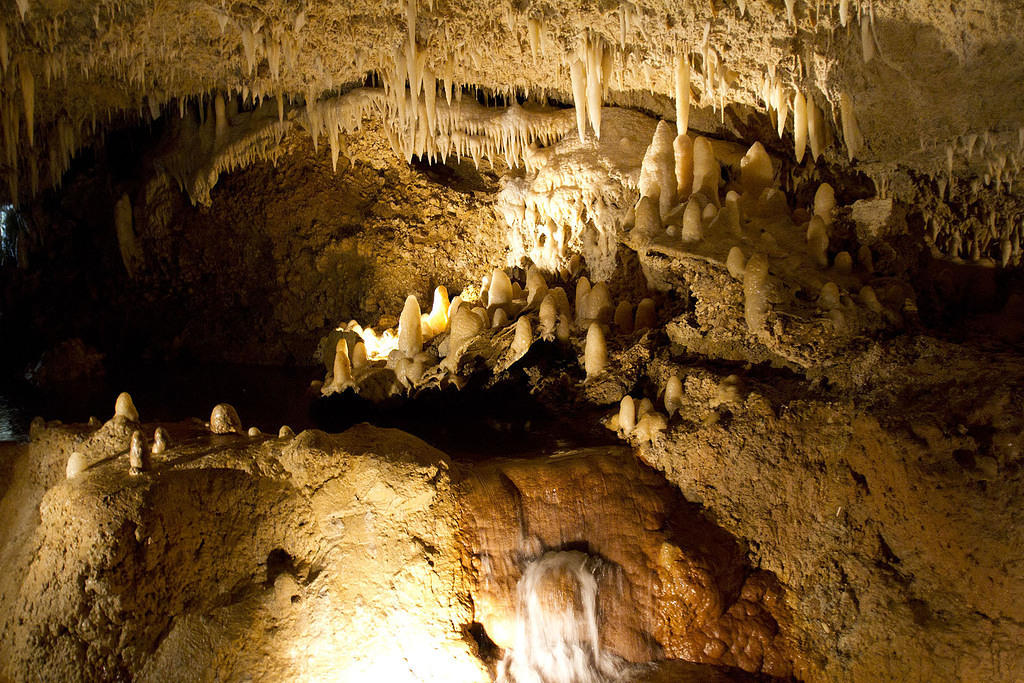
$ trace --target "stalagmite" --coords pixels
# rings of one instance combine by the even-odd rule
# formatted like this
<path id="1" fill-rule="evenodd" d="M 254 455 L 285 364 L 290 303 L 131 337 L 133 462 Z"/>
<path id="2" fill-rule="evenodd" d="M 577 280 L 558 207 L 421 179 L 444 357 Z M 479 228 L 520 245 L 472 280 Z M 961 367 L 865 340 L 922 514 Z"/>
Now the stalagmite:
<path id="1" fill-rule="evenodd" d="M 461 296 L 462 295 L 458 295 L 451 300 L 447 313 L 447 317 L 449 321 L 449 325 L 450 327 L 450 322 L 454 319 L 455 315 L 459 309 L 463 304 L 463 300 Z"/>
<path id="2" fill-rule="evenodd" d="M 670 418 L 682 407 L 683 391 L 682 383 L 677 375 L 673 374 L 667 379 L 664 394 L 664 404 L 667 416 Z"/>
<path id="3" fill-rule="evenodd" d="M 247 436 L 251 438 L 258 438 L 262 436 L 262 431 L 258 427 L 252 426 L 247 431 Z"/>
<path id="4" fill-rule="evenodd" d="M 528 294 L 527 302 L 530 307 L 538 307 L 543 300 L 547 293 L 548 289 L 546 282 L 539 268 L 532 264 L 528 269 L 526 275 L 526 287 Z"/>
<path id="5" fill-rule="evenodd" d="M 863 269 L 870 274 L 874 272 L 873 261 L 873 256 L 870 247 L 865 244 L 858 249 L 858 261 Z"/>
<path id="6" fill-rule="evenodd" d="M 484 331 L 485 325 L 478 315 L 477 315 L 466 306 L 462 306 L 455 314 L 451 321 L 448 352 L 448 357 L 456 357 L 465 345 Z"/>
<path id="7" fill-rule="evenodd" d="M 577 324 L 581 324 L 583 322 L 585 310 L 585 301 L 591 290 L 591 286 L 589 280 L 585 277 L 581 277 L 577 283 L 574 300 L 575 319 Z"/>
<path id="8" fill-rule="evenodd" d="M 675 205 L 677 182 L 675 175 L 674 136 L 671 124 L 665 121 L 659 121 L 651 142 L 644 155 L 638 185 L 641 196 L 658 198 L 659 216 L 663 219 Z"/>
<path id="9" fill-rule="evenodd" d="M 693 190 L 693 141 L 687 134 L 679 134 L 673 142 L 675 173 L 678 201 L 689 197 Z"/>
<path id="10" fill-rule="evenodd" d="M 659 434 L 667 428 L 667 422 L 665 416 L 660 413 L 651 411 L 643 414 L 639 419 L 636 427 L 634 431 L 634 435 L 637 440 L 642 443 L 651 441 Z"/>
<path id="11" fill-rule="evenodd" d="M 569 316 L 565 314 L 559 314 L 555 335 L 557 340 L 561 343 L 567 343 L 570 338 L 572 329 Z"/>
<path id="12" fill-rule="evenodd" d="M 767 296 L 769 271 L 767 257 L 761 253 L 754 253 L 746 264 L 743 281 L 744 297 L 744 314 L 748 329 L 751 334 L 760 334 L 764 332 L 770 308 Z"/>
<path id="13" fill-rule="evenodd" d="M 291 439 L 295 436 L 294 432 L 290 426 L 286 425 L 282 425 L 279 430 L 278 435 L 278 439 L 286 440 L 287 439 Z"/>
<path id="14" fill-rule="evenodd" d="M 349 356 L 347 340 L 343 337 L 338 339 L 335 352 L 333 365 L 332 378 L 331 384 L 323 388 L 324 393 L 333 392 L 339 392 L 354 384 L 352 372 L 352 365 Z"/>
<path id="15" fill-rule="evenodd" d="M 727 269 L 731 276 L 738 280 L 742 281 L 743 279 L 746 261 L 745 255 L 740 247 L 735 246 L 730 249 L 727 257 L 726 264 Z"/>
<path id="16" fill-rule="evenodd" d="M 694 172 L 693 189 L 694 193 L 702 193 L 717 206 L 719 203 L 718 190 L 721 177 L 721 170 L 715 156 L 710 140 L 702 136 L 696 139 L 693 144 L 693 162 Z"/>
<path id="17" fill-rule="evenodd" d="M 741 184 L 745 193 L 752 197 L 758 197 L 762 190 L 770 186 L 774 179 L 774 171 L 771 159 L 763 145 L 759 142 L 755 142 L 740 161 L 741 173 Z"/>
<path id="18" fill-rule="evenodd" d="M 587 378 L 589 379 L 603 372 L 607 364 L 607 349 L 604 335 L 599 323 L 594 322 L 589 325 L 586 339 L 584 355 L 584 362 Z"/>
<path id="19" fill-rule="evenodd" d="M 641 331 L 647 329 L 653 328 L 657 323 L 654 300 L 650 298 L 645 298 L 640 301 L 637 307 L 634 328 L 635 331 Z"/>
<path id="20" fill-rule="evenodd" d="M 532 344 L 533 338 L 532 327 L 528 316 L 523 315 L 516 321 L 515 330 L 515 335 L 511 347 L 513 354 L 517 356 L 521 356 L 527 352 Z"/>
<path id="21" fill-rule="evenodd" d="M 74 451 L 70 456 L 66 464 L 66 479 L 72 479 L 85 470 L 88 464 L 84 456 L 80 452 Z"/>
<path id="22" fill-rule="evenodd" d="M 119 417 L 131 422 L 137 422 L 139 419 L 139 414 L 133 402 L 131 395 L 127 392 L 121 392 L 118 396 L 115 403 L 115 409 L 114 418 Z"/>
<path id="23" fill-rule="evenodd" d="M 847 93 L 843 92 L 840 96 L 840 112 L 844 141 L 847 147 L 849 160 L 853 161 L 854 158 L 860 155 L 864 142 L 854 112 L 853 102 L 851 97 Z"/>
<path id="24" fill-rule="evenodd" d="M 149 457 L 149 449 L 144 436 L 141 431 L 137 430 L 132 433 L 129 450 L 129 473 L 132 475 L 139 475 L 151 468 Z"/>
<path id="25" fill-rule="evenodd" d="M 212 410 L 209 425 L 210 431 L 215 434 L 229 434 L 234 433 L 238 434 L 242 433 L 242 425 L 237 412 L 230 404 L 223 403 L 215 405 Z"/>
<path id="26" fill-rule="evenodd" d="M 703 237 L 703 232 L 702 213 L 699 202 L 695 199 L 690 199 L 687 204 L 683 214 L 683 219 L 680 237 L 685 242 L 699 242 Z"/>
<path id="27" fill-rule="evenodd" d="M 587 77 L 584 63 L 578 59 L 570 65 L 570 77 L 576 116 L 577 128 L 579 139 L 582 144 L 585 140 L 587 116 L 586 94 L 587 86 Z"/>
<path id="28" fill-rule="evenodd" d="M 823 115 L 821 111 L 817 106 L 813 97 L 808 97 L 806 102 L 807 110 L 807 117 L 808 137 L 810 145 L 812 158 L 816 162 L 823 152 L 825 144 L 825 125 Z"/>
<path id="29" fill-rule="evenodd" d="M 677 133 L 684 136 L 688 130 L 688 126 L 690 103 L 690 68 L 688 59 L 685 54 L 678 54 L 676 60 L 674 72 L 676 119 Z"/>
<path id="30" fill-rule="evenodd" d="M 614 307 L 608 287 L 605 282 L 599 282 L 593 286 L 583 302 L 583 312 L 584 320 L 596 321 L 604 325 L 611 323 L 614 313 Z"/>
<path id="31" fill-rule="evenodd" d="M 478 317 L 483 327 L 482 329 L 486 329 L 490 327 L 492 319 L 487 309 L 483 307 L 476 307 L 472 309 L 472 313 Z"/>
<path id="32" fill-rule="evenodd" d="M 834 266 L 839 273 L 846 274 L 850 274 L 852 271 L 852 264 L 853 266 L 852 258 L 849 252 L 845 251 L 837 253 L 834 260 Z"/>
<path id="33" fill-rule="evenodd" d="M 157 427 L 154 433 L 154 443 L 152 449 L 152 453 L 157 454 L 161 454 L 165 452 L 169 446 L 169 437 L 167 431 L 162 427 Z"/>
<path id="34" fill-rule="evenodd" d="M 22 93 L 26 123 L 26 130 L 30 148 L 34 146 L 34 119 L 35 97 L 34 77 L 30 67 L 29 67 L 27 59 L 23 59 L 19 64 L 18 68 Z"/>
<path id="35" fill-rule="evenodd" d="M 448 311 L 450 304 L 446 287 L 442 285 L 435 288 L 433 296 L 433 301 L 431 311 L 428 317 L 428 324 L 431 330 L 432 335 L 435 336 L 442 334 L 447 328 L 448 322 Z"/>
<path id="36" fill-rule="evenodd" d="M 614 325 L 620 334 L 631 334 L 634 329 L 634 321 L 632 305 L 627 301 L 624 300 L 619 303 L 615 310 L 614 319 Z"/>
<path id="37" fill-rule="evenodd" d="M 618 415 L 618 424 L 623 433 L 628 436 L 634 429 L 636 422 L 636 407 L 633 398 L 627 395 L 621 399 Z"/>
<path id="38" fill-rule="evenodd" d="M 819 268 L 828 268 L 828 255 L 827 253 L 829 241 L 827 230 L 825 224 L 819 215 L 815 215 L 811 220 L 807 228 L 806 239 L 809 253 L 812 259 Z"/>
<path id="39" fill-rule="evenodd" d="M 742 229 L 740 219 L 740 210 L 739 203 L 740 197 L 737 192 L 730 190 L 727 194 L 722 207 L 717 213 L 708 229 L 712 234 L 721 235 L 730 235 L 738 237 L 742 236 Z M 713 208 L 713 204 L 708 206 Z"/>
<path id="40" fill-rule="evenodd" d="M 359 373 L 370 365 L 365 343 L 363 341 L 359 341 L 354 346 L 350 360 L 352 369 L 354 373 Z"/>
<path id="41" fill-rule="evenodd" d="M 504 308 L 499 308 L 494 311 L 491 327 L 494 329 L 499 329 L 505 326 L 509 323 L 509 317 Z"/>
<path id="42" fill-rule="evenodd" d="M 656 200 L 650 197 L 642 197 L 635 208 L 635 223 L 634 230 L 640 235 L 646 238 L 651 238 L 657 235 L 661 234 L 663 228 L 658 205 Z"/>
<path id="43" fill-rule="evenodd" d="M 549 292 L 559 314 L 564 315 L 568 317 L 572 315 L 572 310 L 568 300 L 568 297 L 563 287 L 556 287 L 549 290 Z"/>
<path id="44" fill-rule="evenodd" d="M 406 300 L 399 320 L 398 348 L 404 357 L 412 358 L 422 351 L 423 343 L 419 303 L 414 295 L 409 295 Z"/>
<path id="45" fill-rule="evenodd" d="M 805 153 L 808 133 L 808 126 L 807 105 L 804 95 L 799 90 L 795 93 L 794 100 L 794 143 L 795 159 L 798 164 L 801 163 Z"/>
<path id="46" fill-rule="evenodd" d="M 491 274 L 488 290 L 487 304 L 489 308 L 500 306 L 504 306 L 512 302 L 513 298 L 513 289 L 511 281 L 507 274 L 503 270 L 495 268 Z"/>
<path id="47" fill-rule="evenodd" d="M 827 282 L 821 289 L 818 302 L 821 307 L 827 310 L 836 309 L 840 307 L 840 293 L 837 285 L 833 282 Z"/>
<path id="48" fill-rule="evenodd" d="M 876 314 L 881 314 L 884 310 L 873 288 L 869 286 L 863 286 L 859 293 L 859 299 L 863 305 Z"/>
<path id="49" fill-rule="evenodd" d="M 813 214 L 821 218 L 823 222 L 826 226 L 831 225 L 833 221 L 833 215 L 836 205 L 835 193 L 833 187 L 827 183 L 822 183 L 816 190 L 813 201 Z"/>

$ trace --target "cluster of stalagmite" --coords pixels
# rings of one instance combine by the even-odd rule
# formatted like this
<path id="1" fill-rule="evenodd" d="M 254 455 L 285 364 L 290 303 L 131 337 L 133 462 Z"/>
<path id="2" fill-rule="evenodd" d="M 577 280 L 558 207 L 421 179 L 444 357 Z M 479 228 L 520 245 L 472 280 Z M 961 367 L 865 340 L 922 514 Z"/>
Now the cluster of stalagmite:
<path id="1" fill-rule="evenodd" d="M 338 330 L 329 372 L 319 388 L 323 396 L 350 391 L 376 401 L 423 388 L 449 386 L 460 388 L 466 383 L 464 361 L 481 356 L 500 356 L 510 364 L 525 356 L 536 340 L 565 344 L 581 336 L 581 364 L 588 379 L 601 375 L 609 363 L 609 338 L 640 333 L 657 325 L 655 300 L 643 297 L 635 306 L 628 298 L 615 302 L 606 282 L 591 283 L 585 275 L 577 278 L 572 305 L 564 286 L 549 287 L 541 269 L 530 265 L 521 284 L 499 268 L 484 277 L 479 291 L 466 291 L 450 300 L 445 286 L 435 288 L 431 312 L 422 313 L 416 295 L 407 296 L 397 327 L 378 334 L 373 328 L 364 328 L 354 320 Z M 572 266 L 557 275 L 568 285 L 579 273 L 583 262 L 576 257 Z"/>
<path id="2" fill-rule="evenodd" d="M 874 275 L 872 251 L 868 244 L 859 245 L 856 263 L 850 250 L 834 248 L 832 239 L 839 209 L 834 188 L 826 182 L 818 185 L 810 206 L 792 208 L 778 181 L 779 165 L 760 142 L 755 142 L 742 154 L 739 148 L 702 137 L 677 134 L 671 123 L 660 121 L 644 156 L 638 186 L 640 197 L 634 208 L 634 222 L 628 243 L 637 249 L 661 251 L 676 256 L 691 256 L 720 263 L 742 286 L 745 319 L 749 333 L 756 336 L 770 335 L 773 305 L 798 306 L 800 301 L 785 292 L 803 289 L 837 331 L 847 331 L 866 310 L 870 319 L 891 322 L 898 316 L 881 306 L 867 283 Z"/>
<path id="3" fill-rule="evenodd" d="M 138 411 L 129 392 L 122 392 L 116 398 L 114 416 L 104 426 L 95 418 L 90 418 L 89 426 L 98 430 L 106 429 L 122 438 L 125 451 L 121 451 L 122 456 L 127 455 L 129 475 L 136 476 L 153 472 L 154 468 L 153 456 L 167 457 L 171 444 L 169 433 L 163 426 L 157 426 L 153 432 L 152 444 L 145 436 Z M 245 434 L 251 438 L 262 438 L 263 434 L 256 426 L 244 431 L 236 408 L 226 403 L 215 405 L 206 426 L 214 435 Z M 75 479 L 93 465 L 81 451 L 73 451 L 67 460 L 65 473 L 67 479 Z M 286 425 L 281 427 L 278 438 L 287 440 L 295 436 L 292 430 Z M 43 418 L 35 418 L 41 425 L 45 425 Z"/>
<path id="4" fill-rule="evenodd" d="M 627 395 L 621 399 L 618 411 L 612 415 L 607 424 L 608 428 L 619 432 L 623 438 L 631 439 L 639 443 L 643 443 L 653 440 L 657 434 L 665 430 L 668 424 L 666 416 L 655 409 L 651 400 L 647 398 L 635 399 L 631 396 Z"/>

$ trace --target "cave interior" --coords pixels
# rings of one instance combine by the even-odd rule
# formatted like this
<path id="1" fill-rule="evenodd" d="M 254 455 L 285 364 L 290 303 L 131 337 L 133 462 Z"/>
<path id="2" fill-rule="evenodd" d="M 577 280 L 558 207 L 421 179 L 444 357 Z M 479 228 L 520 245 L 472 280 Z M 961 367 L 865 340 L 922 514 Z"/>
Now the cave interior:
<path id="1" fill-rule="evenodd" d="M 1024 4 L 1019 0 L 498 0 L 0 0 L 0 536 L 0 681 L 457 681 L 476 682 L 1024 680 L 1024 190 Z"/>

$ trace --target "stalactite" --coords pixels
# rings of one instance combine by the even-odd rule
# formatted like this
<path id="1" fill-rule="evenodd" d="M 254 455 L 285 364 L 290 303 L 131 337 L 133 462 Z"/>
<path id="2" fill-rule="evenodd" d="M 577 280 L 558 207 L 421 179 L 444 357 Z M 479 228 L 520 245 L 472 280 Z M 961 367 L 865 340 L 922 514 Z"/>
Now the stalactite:
<path id="1" fill-rule="evenodd" d="M 843 92 L 840 96 L 840 112 L 844 141 L 847 147 L 848 155 L 850 161 L 859 156 L 863 147 L 864 141 L 857 122 L 852 99 L 847 92 Z"/>
<path id="2" fill-rule="evenodd" d="M 688 130 L 690 102 L 690 67 L 687 55 L 679 54 L 676 58 L 676 63 L 674 72 L 676 119 L 677 131 L 678 135 L 685 135 Z"/>
<path id="3" fill-rule="evenodd" d="M 22 59 L 18 68 L 24 107 L 24 111 L 26 123 L 26 131 L 30 148 L 34 145 L 34 132 L 35 88 L 34 77 L 27 59 Z"/>
<path id="4" fill-rule="evenodd" d="M 573 98 L 575 108 L 577 128 L 579 139 L 581 143 L 585 141 L 586 126 L 587 120 L 587 101 L 586 97 L 587 87 L 587 81 L 585 65 L 581 60 L 577 59 L 570 65 L 570 74 Z"/>
<path id="5" fill-rule="evenodd" d="M 793 124 L 794 134 L 794 143 L 795 159 L 798 164 L 802 162 L 803 157 L 805 153 L 808 134 L 808 128 L 807 105 L 803 93 L 797 90 L 794 97 L 794 120 Z"/>

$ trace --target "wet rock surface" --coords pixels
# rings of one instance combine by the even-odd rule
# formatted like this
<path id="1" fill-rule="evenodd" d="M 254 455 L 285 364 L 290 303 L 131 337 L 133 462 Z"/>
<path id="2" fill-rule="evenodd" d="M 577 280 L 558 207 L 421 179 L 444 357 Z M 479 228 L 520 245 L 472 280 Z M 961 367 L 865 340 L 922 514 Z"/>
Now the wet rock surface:
<path id="1" fill-rule="evenodd" d="M 643 662 L 662 657 L 729 666 L 785 677 L 791 673 L 793 653 L 777 620 L 784 618 L 779 589 L 771 577 L 749 569 L 739 545 L 708 522 L 654 472 L 638 463 L 627 448 L 578 450 L 544 459 L 483 463 L 466 474 L 463 527 L 471 537 L 472 562 L 478 576 L 473 595 L 477 618 L 497 646 L 514 647 L 515 615 L 507 606 L 515 603 L 516 586 L 528 561 L 551 549 L 576 549 L 599 559 L 599 624 L 603 647 L 631 661 Z"/>

